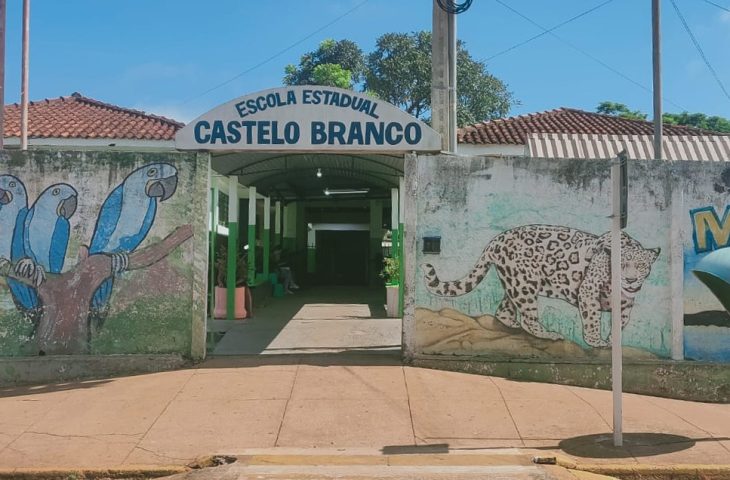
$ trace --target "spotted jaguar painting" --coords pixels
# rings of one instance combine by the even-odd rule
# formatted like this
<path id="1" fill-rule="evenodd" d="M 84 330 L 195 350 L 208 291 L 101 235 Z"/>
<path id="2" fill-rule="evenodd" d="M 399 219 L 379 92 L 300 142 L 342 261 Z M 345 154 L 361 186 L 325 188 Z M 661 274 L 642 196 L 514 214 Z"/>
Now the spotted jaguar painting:
<path id="1" fill-rule="evenodd" d="M 584 340 L 590 347 L 607 347 L 611 342 L 601 337 L 601 312 L 610 311 L 611 282 L 610 259 L 610 233 L 597 235 L 569 227 L 549 225 L 525 225 L 501 233 L 488 244 L 470 272 L 461 279 L 442 282 L 432 264 L 422 264 L 425 286 L 434 296 L 453 297 L 468 294 L 476 289 L 493 265 L 504 289 L 504 295 L 494 315 L 503 324 L 512 328 L 520 328 L 538 338 L 557 340 L 564 338 L 560 333 L 547 330 L 538 318 L 538 296 L 563 300 L 578 308 L 582 322 Z M 640 290 L 660 252 L 660 248 L 646 248 L 626 233 L 621 233 L 622 275 L 622 328 L 628 323 L 635 296 Z"/>

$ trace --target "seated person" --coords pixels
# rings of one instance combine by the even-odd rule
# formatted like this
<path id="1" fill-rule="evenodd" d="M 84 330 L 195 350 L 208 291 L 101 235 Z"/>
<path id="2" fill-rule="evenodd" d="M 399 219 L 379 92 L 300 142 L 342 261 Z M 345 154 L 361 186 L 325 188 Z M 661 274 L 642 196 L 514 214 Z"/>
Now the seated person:
<path id="1" fill-rule="evenodd" d="M 272 251 L 272 266 L 276 272 L 279 280 L 282 284 L 286 293 L 293 294 L 292 289 L 299 289 L 299 286 L 294 281 L 293 274 L 289 265 L 286 260 L 287 254 L 278 246 Z"/>

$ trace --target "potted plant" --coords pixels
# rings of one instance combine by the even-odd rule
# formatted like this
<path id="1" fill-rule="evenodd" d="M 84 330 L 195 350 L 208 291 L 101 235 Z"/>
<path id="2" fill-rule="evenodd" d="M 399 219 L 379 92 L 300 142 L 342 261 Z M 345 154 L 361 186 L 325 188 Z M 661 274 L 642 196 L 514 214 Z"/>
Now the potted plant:
<path id="1" fill-rule="evenodd" d="M 216 271 L 216 284 L 214 290 L 215 299 L 214 302 L 214 318 L 228 318 L 227 311 L 227 282 L 228 252 L 227 248 L 223 247 L 219 249 L 217 257 L 214 264 Z M 236 278 L 234 318 L 239 319 L 247 318 L 246 300 L 248 294 L 246 285 L 247 281 L 247 255 L 245 251 L 240 251 L 237 257 L 236 268 Z"/>
<path id="2" fill-rule="evenodd" d="M 392 257 L 386 257 L 383 261 L 383 268 L 380 274 L 381 277 L 385 279 L 386 287 L 386 311 L 388 317 L 399 317 L 399 290 L 400 264 L 398 258 Z"/>

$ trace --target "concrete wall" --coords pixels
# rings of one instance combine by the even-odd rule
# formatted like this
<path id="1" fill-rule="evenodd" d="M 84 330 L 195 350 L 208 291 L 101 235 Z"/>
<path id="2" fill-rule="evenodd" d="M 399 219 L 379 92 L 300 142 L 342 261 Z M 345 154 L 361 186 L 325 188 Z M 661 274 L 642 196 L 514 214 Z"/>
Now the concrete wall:
<path id="1" fill-rule="evenodd" d="M 41 354 L 177 354 L 199 359 L 205 355 L 205 321 L 207 242 L 206 238 L 208 169 L 207 156 L 197 154 L 33 151 L 29 152 L 2 152 L 0 176 L 0 283 L 0 356 L 29 356 Z"/>
<path id="2" fill-rule="evenodd" d="M 406 357 L 443 355 L 513 361 L 522 360 L 545 362 L 607 362 L 610 354 L 609 343 L 609 242 L 600 236 L 610 231 L 610 165 L 608 161 L 433 156 L 407 158 L 406 257 L 408 282 L 404 327 Z M 723 282 L 717 283 L 714 293 L 694 272 L 702 259 L 710 259 L 700 269 L 730 273 L 730 248 L 730 216 L 726 216 L 730 189 L 730 168 L 727 164 L 691 162 L 662 163 L 630 161 L 629 222 L 623 242 L 625 319 L 624 336 L 625 355 L 629 362 L 689 359 L 709 361 L 730 361 L 730 294 L 722 306 Z M 423 253 L 423 237 L 441 237 L 441 253 Z"/>

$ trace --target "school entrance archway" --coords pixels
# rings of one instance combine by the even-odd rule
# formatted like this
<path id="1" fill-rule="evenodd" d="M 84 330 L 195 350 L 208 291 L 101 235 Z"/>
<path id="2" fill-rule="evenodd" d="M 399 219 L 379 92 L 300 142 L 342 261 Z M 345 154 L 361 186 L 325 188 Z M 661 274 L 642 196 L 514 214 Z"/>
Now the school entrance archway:
<path id="1" fill-rule="evenodd" d="M 221 317 L 231 320 L 244 316 L 258 318 L 262 304 L 268 309 L 292 302 L 285 292 L 300 283 L 308 289 L 294 293 L 294 298 L 305 292 L 325 300 L 336 290 L 346 293 L 340 304 L 369 305 L 372 316 L 385 315 L 372 306 L 387 303 L 381 274 L 384 258 L 392 258 L 389 265 L 402 265 L 403 223 L 402 195 L 406 155 L 441 150 L 441 138 L 432 128 L 392 105 L 361 93 L 331 87 L 299 86 L 267 90 L 232 100 L 195 119 L 176 135 L 177 149 L 209 152 L 211 165 L 210 226 L 210 286 L 210 318 Z M 395 319 L 402 315 L 404 280 L 402 268 L 396 269 L 390 282 L 400 287 L 390 302 Z M 271 350 L 276 337 L 263 339 L 253 350 Z M 242 285 L 248 288 L 241 298 Z"/>

